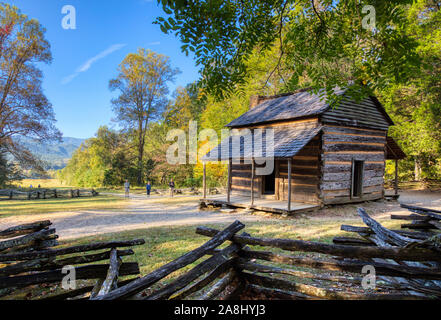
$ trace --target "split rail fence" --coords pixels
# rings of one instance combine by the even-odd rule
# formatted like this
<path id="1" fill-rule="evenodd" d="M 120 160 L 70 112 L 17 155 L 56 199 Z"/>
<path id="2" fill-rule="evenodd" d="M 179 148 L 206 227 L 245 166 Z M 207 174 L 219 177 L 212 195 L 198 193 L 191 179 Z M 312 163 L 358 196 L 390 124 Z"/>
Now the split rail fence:
<path id="1" fill-rule="evenodd" d="M 59 285 L 68 272 L 63 272 L 63 268 L 67 266 L 75 266 L 75 276 L 76 280 L 97 279 L 96 284 L 72 290 L 67 290 L 48 298 L 53 299 L 66 299 L 87 294 L 94 296 L 104 295 L 114 288 L 128 283 L 134 279 L 129 279 L 118 283 L 118 276 L 139 275 L 138 263 L 134 262 L 123 263 L 121 258 L 135 253 L 129 247 L 144 244 L 144 239 L 128 241 L 117 241 L 96 243 L 74 246 L 59 246 L 58 237 L 50 221 L 42 221 L 33 223 L 12 227 L 0 232 L 0 260 L 0 297 L 6 299 L 15 298 L 20 289 L 42 284 L 49 285 Z M 95 264 L 97 262 L 106 260 L 110 262 L 103 264 Z"/>
<path id="2" fill-rule="evenodd" d="M 260 299 L 291 299 L 296 300 L 339 299 L 392 300 L 401 299 L 441 299 L 441 248 L 440 234 L 436 231 L 428 232 L 387 229 L 369 216 L 362 208 L 358 211 L 366 227 L 342 226 L 343 230 L 357 233 L 357 237 L 336 237 L 333 244 L 288 239 L 259 238 L 240 232 L 245 226 L 238 220 L 223 230 L 204 227 L 197 228 L 196 233 L 210 238 L 206 243 L 140 278 L 132 279 L 127 283 L 115 283 L 118 276 L 137 273 L 137 265 L 128 271 L 117 259 L 125 251 L 117 251 L 116 247 L 140 244 L 140 241 L 99 245 L 99 249 L 112 248 L 104 256 L 111 261 L 92 276 L 99 278 L 96 285 L 79 292 L 68 292 L 57 298 L 72 298 L 98 300 L 131 299 L 148 300 L 170 299 L 174 300 L 193 299 L 201 300 Z M 2 253 L 0 261 L 22 264 L 31 263 L 30 271 L 39 267 L 31 264 L 33 260 L 22 261 L 26 254 L 15 256 L 11 253 Z M 367 266 L 374 268 L 377 279 L 374 288 L 361 285 L 366 275 L 361 271 Z M 18 276 L 5 275 L 0 281 L 4 287 L 17 287 L 20 282 L 13 281 Z M 175 277 L 175 272 L 191 265 L 191 269 Z M 157 287 L 158 282 L 170 276 L 172 280 Z M 439 217 L 425 212 L 419 215 L 435 219 Z M 32 253 L 34 258 L 45 258 L 37 251 Z M 56 262 L 56 271 L 67 261 Z M 50 252 L 57 252 L 64 249 L 55 249 Z M 36 283 L 27 281 L 23 284 Z"/>
<path id="3" fill-rule="evenodd" d="M 81 189 L 37 189 L 29 191 L 21 191 L 13 189 L 4 189 L 0 191 L 0 196 L 6 197 L 10 200 L 17 199 L 25 199 L 29 200 L 34 199 L 64 198 L 70 198 L 85 197 L 89 196 L 94 197 L 100 194 L 94 189 L 89 190 Z"/>

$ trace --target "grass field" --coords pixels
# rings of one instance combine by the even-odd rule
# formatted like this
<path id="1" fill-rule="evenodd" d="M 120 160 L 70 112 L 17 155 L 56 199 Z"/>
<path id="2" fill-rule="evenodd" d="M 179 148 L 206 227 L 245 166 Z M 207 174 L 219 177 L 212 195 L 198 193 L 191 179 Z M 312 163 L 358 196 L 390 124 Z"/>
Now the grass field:
<path id="1" fill-rule="evenodd" d="M 116 196 L 108 195 L 100 195 L 96 197 L 68 198 L 28 200 L 0 200 L 0 219 L 3 217 L 23 215 L 38 214 L 54 212 L 58 212 L 78 210 L 95 209 L 117 209 L 125 207 L 128 204 L 126 200 Z"/>

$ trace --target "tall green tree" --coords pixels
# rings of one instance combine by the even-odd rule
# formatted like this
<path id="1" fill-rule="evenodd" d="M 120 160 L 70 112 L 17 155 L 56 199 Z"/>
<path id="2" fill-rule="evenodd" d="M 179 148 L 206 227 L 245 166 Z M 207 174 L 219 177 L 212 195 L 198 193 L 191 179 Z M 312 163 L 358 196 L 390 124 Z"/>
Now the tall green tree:
<path id="1" fill-rule="evenodd" d="M 9 153 L 13 154 L 16 160 L 24 167 L 31 167 L 42 169 L 39 161 L 13 138 L 20 135 L 34 138 L 38 140 L 57 140 L 61 138 L 61 134 L 55 126 L 55 118 L 52 106 L 44 94 L 42 88 L 42 71 L 37 67 L 39 63 L 50 63 L 52 59 L 49 42 L 45 39 L 45 30 L 37 20 L 30 19 L 17 8 L 5 3 L 0 3 L 0 64 L 0 143 Z"/>
<path id="2" fill-rule="evenodd" d="M 119 75 L 109 83 L 110 90 L 119 92 L 119 96 L 112 100 L 113 110 L 116 116 L 115 120 L 128 132 L 132 132 L 137 136 L 135 141 L 137 151 L 138 167 L 137 182 L 140 186 L 144 181 L 144 150 L 147 132 L 150 122 L 158 120 L 162 114 L 168 102 L 167 95 L 169 92 L 168 84 L 174 80 L 179 71 L 171 66 L 170 59 L 163 55 L 144 49 L 140 49 L 135 53 L 131 53 L 123 60 L 118 69 Z"/>
<path id="3" fill-rule="evenodd" d="M 405 83 L 418 66 L 419 60 L 416 51 L 417 42 L 405 32 L 404 26 L 406 22 L 405 7 L 413 2 L 408 0 L 349 0 L 345 1 L 323 0 L 255 0 L 246 1 L 226 0 L 158 0 L 162 5 L 167 17 L 159 17 L 156 21 L 164 32 L 177 34 L 182 43 L 182 51 L 186 53 L 194 53 L 197 63 L 201 68 L 202 77 L 201 82 L 208 92 L 220 97 L 235 91 L 239 85 L 245 83 L 249 68 L 247 62 L 255 50 L 259 50 L 263 55 L 275 45 L 279 47 L 278 62 L 272 73 L 283 69 L 289 69 L 292 73 L 285 80 L 287 90 L 296 89 L 303 78 L 307 78 L 311 87 L 316 91 L 325 88 L 331 100 L 336 98 L 332 91 L 336 86 L 349 88 L 351 95 L 359 98 L 396 82 Z"/>

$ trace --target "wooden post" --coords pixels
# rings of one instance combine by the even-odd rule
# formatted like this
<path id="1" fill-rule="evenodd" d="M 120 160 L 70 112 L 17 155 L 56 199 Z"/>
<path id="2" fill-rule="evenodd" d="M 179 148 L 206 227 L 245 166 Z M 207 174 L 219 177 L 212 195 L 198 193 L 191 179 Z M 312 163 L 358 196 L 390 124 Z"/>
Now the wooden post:
<path id="1" fill-rule="evenodd" d="M 398 159 L 396 159 L 395 162 L 395 179 L 394 183 L 395 195 L 398 195 Z"/>
<path id="2" fill-rule="evenodd" d="M 203 162 L 203 199 L 206 199 L 207 194 L 206 177 L 206 162 Z"/>
<path id="3" fill-rule="evenodd" d="M 228 174 L 227 191 L 227 203 L 230 203 L 231 187 L 231 179 L 232 163 L 232 159 L 229 159 L 228 168 Z"/>
<path id="4" fill-rule="evenodd" d="M 254 158 L 252 159 L 251 174 L 251 206 L 255 205 L 254 204 L 254 187 L 255 169 L 255 165 Z"/>
<path id="5" fill-rule="evenodd" d="M 292 185 L 291 187 L 292 179 L 292 160 L 290 157 L 288 160 L 288 211 L 291 211 L 291 193 Z"/>

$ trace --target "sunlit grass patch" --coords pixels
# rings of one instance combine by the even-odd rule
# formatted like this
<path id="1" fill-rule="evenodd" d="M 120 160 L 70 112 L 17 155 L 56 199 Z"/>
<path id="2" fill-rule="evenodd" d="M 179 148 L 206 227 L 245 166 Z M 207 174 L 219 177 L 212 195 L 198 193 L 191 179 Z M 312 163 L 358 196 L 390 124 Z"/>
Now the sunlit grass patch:
<path id="1" fill-rule="evenodd" d="M 100 196 L 92 197 L 68 198 L 25 200 L 0 200 L 0 218 L 9 216 L 18 215 L 41 214 L 52 212 L 59 212 L 79 210 L 85 210 L 89 209 L 93 210 L 98 209 L 113 209 L 124 208 L 129 203 L 120 197 L 108 195 L 98 195 Z"/>
<path id="2" fill-rule="evenodd" d="M 22 180 L 14 183 L 15 188 L 16 187 L 20 186 L 22 188 L 29 188 L 32 184 L 33 188 L 37 188 L 40 185 L 41 188 L 56 189 L 60 189 L 69 188 L 73 187 L 63 184 L 60 180 L 56 179 L 24 179 Z"/>

